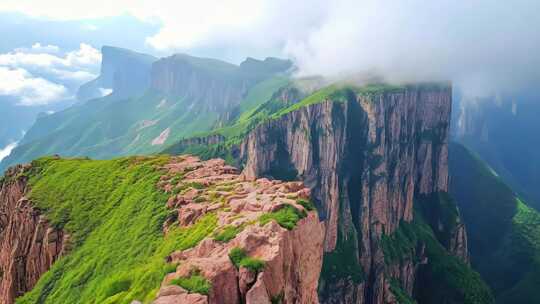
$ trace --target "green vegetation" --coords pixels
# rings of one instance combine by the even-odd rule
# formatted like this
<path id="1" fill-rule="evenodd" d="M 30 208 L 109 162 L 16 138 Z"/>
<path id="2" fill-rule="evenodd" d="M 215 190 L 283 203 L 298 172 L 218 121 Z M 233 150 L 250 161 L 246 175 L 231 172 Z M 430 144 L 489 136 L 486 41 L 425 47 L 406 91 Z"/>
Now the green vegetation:
<path id="1" fill-rule="evenodd" d="M 282 304 L 284 299 L 284 295 L 283 290 L 282 292 L 275 296 L 272 296 L 271 299 L 270 298 L 272 304 Z"/>
<path id="2" fill-rule="evenodd" d="M 271 213 L 267 213 L 260 216 L 259 221 L 262 226 L 266 225 L 268 223 L 273 220 L 274 220 L 282 227 L 288 230 L 292 230 L 296 225 L 298 221 L 306 216 L 306 215 L 294 207 L 290 205 L 286 205 L 277 211 Z"/>
<path id="3" fill-rule="evenodd" d="M 381 84 L 371 84 L 363 86 L 357 86 L 345 84 L 335 84 L 321 88 L 307 96 L 300 90 L 302 80 L 280 86 L 281 82 L 277 77 L 260 83 L 260 87 L 253 89 L 253 94 L 262 98 L 268 98 L 255 103 L 251 101 L 247 104 L 258 105 L 249 109 L 240 107 L 240 114 L 233 116 L 238 118 L 226 124 L 222 127 L 206 132 L 194 134 L 193 138 L 197 137 L 202 138 L 212 135 L 218 135 L 222 137 L 221 143 L 209 145 L 204 144 L 200 145 L 184 146 L 180 143 L 174 144 L 166 148 L 163 152 L 170 154 L 181 154 L 188 153 L 197 155 L 204 159 L 219 157 L 224 159 L 231 164 L 235 163 L 234 153 L 245 136 L 256 127 L 260 125 L 307 106 L 327 101 L 340 102 L 355 101 L 360 94 L 369 98 L 382 94 L 402 92 L 409 88 L 416 87 L 428 87 L 432 86 L 447 87 L 447 85 L 427 84 L 400 86 Z M 279 89 L 287 90 L 288 100 L 283 100 Z M 283 168 L 280 173 L 286 173 L 286 176 L 291 176 L 295 172 L 285 172 L 287 168 Z M 275 91 L 262 89 L 264 87 L 268 88 L 272 87 Z M 255 94 L 258 89 L 262 91 Z M 275 94 L 270 95 L 270 91 Z"/>
<path id="4" fill-rule="evenodd" d="M 244 249 L 238 247 L 234 247 L 229 253 L 229 257 L 230 259 L 237 268 L 240 266 L 240 263 L 245 256 L 246 258 L 246 253 Z"/>
<path id="5" fill-rule="evenodd" d="M 235 226 L 229 225 L 224 227 L 218 232 L 214 235 L 214 239 L 221 242 L 227 242 L 235 238 L 237 234 L 241 232 L 243 230 L 244 226 Z"/>
<path id="6" fill-rule="evenodd" d="M 418 243 L 421 239 L 417 230 L 418 227 L 412 224 L 406 222 L 400 223 L 399 229 L 395 230 L 392 235 L 383 234 L 381 240 L 381 246 L 384 253 L 385 263 L 389 265 L 403 261 L 411 258 L 414 254 Z"/>
<path id="7" fill-rule="evenodd" d="M 299 109 L 310 105 L 323 102 L 327 100 L 338 102 L 344 102 L 350 99 L 349 98 L 354 96 L 352 89 L 348 87 L 343 87 L 336 85 L 332 85 L 321 89 L 303 99 L 299 102 L 292 105 L 275 113 L 273 113 L 271 117 L 274 119 L 281 117 L 281 116 Z"/>
<path id="8" fill-rule="evenodd" d="M 315 206 L 312 201 L 305 199 L 300 198 L 300 199 L 297 200 L 296 203 L 304 207 L 307 211 L 311 211 L 316 210 Z"/>
<path id="9" fill-rule="evenodd" d="M 419 265 L 415 291 L 416 299 L 421 303 L 462 303 L 467 304 L 492 303 L 493 299 L 490 289 L 485 284 L 478 273 L 474 271 L 466 264 L 458 258 L 450 254 L 437 240 L 430 226 L 425 223 L 420 213 L 415 213 L 415 219 L 412 223 L 402 222 L 399 227 L 392 235 L 383 237 L 381 246 L 385 255 L 385 262 L 391 264 L 407 259 L 411 259 L 416 262 L 415 248 L 420 244 L 425 245 L 425 253 L 429 263 Z"/>
<path id="10" fill-rule="evenodd" d="M 354 91 L 358 94 L 361 95 L 378 95 L 388 93 L 399 93 L 405 91 L 407 88 L 407 86 L 393 85 L 381 83 L 377 83 L 373 84 L 369 84 L 365 86 L 361 87 L 355 87 Z"/>
<path id="11" fill-rule="evenodd" d="M 240 103 L 239 111 L 241 114 L 237 121 L 241 121 L 245 120 L 253 114 L 254 110 L 267 101 L 271 99 L 273 94 L 281 88 L 287 85 L 289 81 L 288 77 L 280 76 L 276 76 L 263 81 L 254 86 L 248 93 L 245 99 Z"/>
<path id="12" fill-rule="evenodd" d="M 451 196 L 445 192 L 437 192 L 429 195 L 420 195 L 416 201 L 416 207 L 420 210 L 427 222 L 431 227 L 439 241 L 443 246 L 448 247 L 450 246 L 451 239 L 458 227 L 460 220 L 457 207 Z"/>
<path id="13" fill-rule="evenodd" d="M 482 276 L 494 292 L 498 303 L 531 303 L 540 302 L 540 294 L 538 290 L 540 279 L 540 213 L 530 207 L 524 202 L 497 176 L 495 172 L 484 163 L 475 155 L 459 144 L 451 144 L 450 149 L 450 172 L 451 178 L 450 191 L 458 203 L 466 225 L 472 265 Z"/>
<path id="14" fill-rule="evenodd" d="M 248 65 L 239 66 L 208 58 L 199 58 L 180 54 L 167 58 L 171 65 L 175 61 L 181 62 L 177 67 L 198 75 L 197 79 L 213 79 L 189 88 L 190 93 L 164 92 L 146 88 L 142 85 L 128 88 L 123 86 L 124 91 L 122 95 L 114 94 L 77 104 L 63 111 L 40 117 L 29 131 L 19 146 L 0 166 L 0 172 L 12 164 L 28 162 L 44 155 L 59 154 L 65 156 L 86 156 L 102 159 L 128 155 L 157 153 L 178 140 L 194 136 L 203 132 L 209 132 L 217 126 L 228 124 L 228 117 L 235 118 L 244 113 L 250 112 L 260 104 L 268 100 L 271 95 L 290 80 L 284 73 L 290 66 L 291 62 L 277 59 L 261 61 L 251 61 Z M 233 100 L 238 103 L 236 108 L 224 108 L 228 98 L 236 98 L 247 91 L 247 95 L 244 100 Z M 133 62 L 143 60 L 150 70 L 146 57 L 142 55 L 141 59 L 132 58 Z M 208 90 L 212 90 L 213 94 L 207 94 Z M 123 60 L 121 56 L 115 60 Z"/>
<path id="15" fill-rule="evenodd" d="M 166 208 L 167 195 L 155 186 L 161 174 L 155 167 L 168 161 L 166 157 L 139 157 L 100 161 L 81 159 L 62 159 L 44 158 L 32 162 L 35 170 L 30 176 L 31 191 L 30 196 L 36 207 L 43 211 L 52 224 L 63 229 L 70 234 L 70 253 L 61 258 L 41 278 L 33 290 L 17 300 L 17 303 L 129 303 L 136 299 L 148 302 L 154 297 L 164 276 L 176 267 L 165 262 L 165 257 L 174 251 L 192 248 L 215 230 L 217 219 L 215 213 L 209 213 L 188 228 L 174 228 L 164 237 L 161 227 L 169 212 Z"/>
<path id="16" fill-rule="evenodd" d="M 197 293 L 205 295 L 208 295 L 211 288 L 211 284 L 205 277 L 201 275 L 199 270 L 196 269 L 191 271 L 190 275 L 187 277 L 182 277 L 172 280 L 170 284 L 178 285 L 186 290 L 190 293 Z"/>
<path id="17" fill-rule="evenodd" d="M 345 278 L 349 278 L 356 283 L 361 283 L 364 279 L 365 274 L 359 262 L 358 253 L 357 237 L 354 231 L 350 231 L 345 238 L 340 230 L 338 230 L 338 238 L 335 250 L 334 251 L 325 253 L 323 263 L 321 275 L 322 278 L 327 281 L 334 281 Z"/>
<path id="18" fill-rule="evenodd" d="M 396 297 L 397 303 L 402 304 L 416 304 L 417 302 L 413 299 L 403 290 L 399 281 L 395 279 L 391 278 L 393 279 L 390 279 L 390 290 L 395 297 Z"/>
<path id="19" fill-rule="evenodd" d="M 229 257 L 231 261 L 237 268 L 244 267 L 248 269 L 253 272 L 257 273 L 263 270 L 265 265 L 265 262 L 259 259 L 247 256 L 247 255 L 244 249 L 238 247 L 234 247 L 229 253 Z"/>

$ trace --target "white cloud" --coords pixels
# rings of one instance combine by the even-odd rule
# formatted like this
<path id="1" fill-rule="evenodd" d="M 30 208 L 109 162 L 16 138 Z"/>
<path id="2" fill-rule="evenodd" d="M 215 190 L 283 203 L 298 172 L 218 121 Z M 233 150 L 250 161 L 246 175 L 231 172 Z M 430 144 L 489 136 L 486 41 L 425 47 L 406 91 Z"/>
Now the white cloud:
<path id="1" fill-rule="evenodd" d="M 74 67 L 93 66 L 100 64 L 101 60 L 101 52 L 97 49 L 96 49 L 89 45 L 81 42 L 79 50 L 71 51 L 73 52 L 68 52 L 64 59 L 66 66 Z"/>
<path id="2" fill-rule="evenodd" d="M 59 47 L 52 45 L 44 45 L 36 43 L 29 48 L 20 48 L 8 53 L 0 54 L 0 94 L 14 97 L 20 104 L 29 106 L 46 104 L 69 98 L 75 94 L 74 90 L 81 84 L 96 78 L 101 60 L 101 55 L 100 51 L 87 44 L 81 43 L 79 49 L 67 52 L 62 52 Z"/>
<path id="3" fill-rule="evenodd" d="M 16 11 L 31 15 L 60 19 L 79 19 L 121 15 L 127 13 L 147 21 L 157 21 L 162 25 L 158 34 L 147 38 L 147 42 L 157 49 L 186 51 L 209 48 L 217 49 L 227 58 L 248 56 L 256 50 L 272 54 L 276 53 L 293 57 L 304 74 L 317 73 L 329 75 L 341 75 L 353 72 L 376 72 L 394 80 L 450 79 L 463 84 L 470 92 L 480 92 L 502 87 L 511 88 L 538 83 L 540 79 L 540 35 L 536 32 L 540 25 L 536 14 L 540 9 L 540 0 L 516 0 L 511 2 L 484 0 L 395 1 L 391 0 L 338 0 L 334 1 L 238 0 L 225 1 L 205 0 L 162 0 L 157 3 L 143 0 L 90 1 L 56 0 L 42 1 L 20 0 L 1 0 L 0 11 Z M 47 59 L 39 57 L 32 60 L 41 62 Z"/>
<path id="4" fill-rule="evenodd" d="M 99 90 L 101 94 L 101 96 L 105 96 L 111 94 L 113 91 L 113 89 L 109 88 L 99 88 Z"/>
<path id="5" fill-rule="evenodd" d="M 64 80 L 72 80 L 77 82 L 82 83 L 89 81 L 96 78 L 98 75 L 90 72 L 84 71 L 71 71 L 65 70 L 51 69 L 50 72 L 58 77 L 59 79 Z"/>
<path id="6" fill-rule="evenodd" d="M 24 48 L 26 47 L 21 48 L 17 48 L 16 47 L 15 52 L 29 53 L 34 53 L 32 52 L 39 53 L 57 53 L 61 50 L 58 46 L 54 45 L 42 45 L 42 44 L 38 42 L 33 44 L 30 48 Z"/>
<path id="7" fill-rule="evenodd" d="M 49 103 L 61 100 L 69 97 L 67 89 L 62 85 L 54 83 L 39 77 L 35 77 L 25 70 L 21 68 L 16 68 L 0 67 L 0 95 L 15 96 L 18 100 L 19 104 L 27 106 L 48 104 Z"/>
<path id="8" fill-rule="evenodd" d="M 6 147 L 2 148 L 0 148 L 0 162 L 6 157 L 10 155 L 12 150 L 17 147 L 17 142 L 16 142 L 8 144 Z"/>
<path id="9" fill-rule="evenodd" d="M 80 69 L 92 67 L 94 68 L 101 63 L 101 55 L 100 51 L 87 44 L 81 43 L 79 48 L 80 49 L 68 52 L 64 55 L 57 55 L 46 52 L 36 52 L 37 50 L 45 48 L 45 49 L 50 50 L 58 47 L 50 45 L 43 47 L 38 43 L 36 48 L 36 43 L 31 49 L 21 48 L 16 49 L 12 52 L 0 54 L 0 65 L 14 67 L 24 67 L 28 68 L 33 66 L 43 68 L 54 67 L 58 69 Z"/>

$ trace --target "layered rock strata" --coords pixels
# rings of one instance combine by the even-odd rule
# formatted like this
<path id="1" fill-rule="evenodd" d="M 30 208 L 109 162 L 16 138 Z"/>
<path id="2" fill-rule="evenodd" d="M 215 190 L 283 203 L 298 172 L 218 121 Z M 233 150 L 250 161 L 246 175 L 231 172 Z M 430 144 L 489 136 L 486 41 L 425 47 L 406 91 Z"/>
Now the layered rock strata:
<path id="1" fill-rule="evenodd" d="M 245 165 L 244 174 L 247 178 L 270 176 L 277 178 L 301 179 L 312 191 L 312 198 L 317 205 L 321 217 L 326 223 L 324 247 L 327 255 L 340 250 L 344 243 L 355 248 L 348 256 L 352 261 L 357 260 L 363 270 L 363 280 L 351 280 L 351 274 L 333 275 L 321 286 L 321 301 L 328 303 L 392 303 L 389 280 L 393 278 L 398 280 L 411 295 L 415 276 L 414 260 L 403 261 L 398 265 L 386 265 L 381 246 L 381 236 L 392 234 L 402 221 L 410 222 L 413 217 L 414 196 L 448 191 L 448 134 L 451 106 L 451 88 L 447 86 L 410 86 L 401 90 L 370 94 L 348 94 L 348 100 L 343 102 L 328 100 L 293 111 L 258 127 L 250 133 L 240 147 L 241 159 Z M 465 243 L 451 244 L 462 255 Z"/>

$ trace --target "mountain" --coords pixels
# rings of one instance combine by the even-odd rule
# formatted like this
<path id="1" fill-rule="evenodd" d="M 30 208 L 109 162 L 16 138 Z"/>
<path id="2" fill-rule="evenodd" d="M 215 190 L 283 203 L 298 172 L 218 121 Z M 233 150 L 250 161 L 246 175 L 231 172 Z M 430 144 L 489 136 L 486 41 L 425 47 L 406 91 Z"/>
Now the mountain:
<path id="1" fill-rule="evenodd" d="M 451 144 L 450 149 L 450 193 L 455 197 L 463 216 L 467 229 L 472 266 L 478 271 L 493 290 L 498 303 L 535 303 L 540 301 L 540 295 L 538 291 L 538 283 L 540 279 L 540 213 L 531 207 L 504 183 L 503 178 L 477 156 L 459 144 Z"/>
<path id="2" fill-rule="evenodd" d="M 448 140 L 452 88 L 447 84 L 423 84 L 396 86 L 381 84 L 362 86 L 344 83 L 325 85 L 318 77 L 274 83 L 263 63 L 236 66 L 217 61 L 177 55 L 154 62 L 152 71 L 169 77 L 152 76 L 151 89 L 170 96 L 182 94 L 204 111 L 222 111 L 220 121 L 192 138 L 178 139 L 166 151 L 173 154 L 189 152 L 208 158 L 218 155 L 241 168 L 241 172 L 219 160 L 202 161 L 190 156 L 129 157 L 110 160 L 43 158 L 11 168 L 1 182 L 2 220 L 0 262 L 4 279 L 0 288 L 4 300 L 19 297 L 19 303 L 88 303 L 131 303 L 135 301 L 162 303 L 318 303 L 492 303 L 491 291 L 469 264 L 466 230 L 457 207 L 448 193 Z M 85 111 L 104 112 L 95 105 L 125 103 L 109 96 L 83 104 Z M 249 85 L 242 104 L 233 101 Z M 200 80 L 221 94 L 202 89 Z M 23 224 L 26 230 L 14 233 Z"/>
<path id="3" fill-rule="evenodd" d="M 456 98 L 454 126 L 454 132 L 457 140 L 476 153 L 492 167 L 510 187 L 516 191 L 533 207 L 540 211 L 540 188 L 536 185 L 540 184 L 540 154 L 536 153 L 540 145 L 540 139 L 537 135 L 537 131 L 540 127 L 540 122 L 537 118 L 540 113 L 539 95 L 533 90 L 526 90 L 520 94 L 500 95 L 473 100 L 469 100 L 461 98 Z"/>
<path id="4" fill-rule="evenodd" d="M 285 74 L 292 64 L 288 61 L 271 58 L 261 61 L 250 58 L 240 65 L 235 65 L 214 59 L 200 58 L 184 55 L 175 55 L 155 61 L 154 57 L 116 48 L 104 47 L 101 76 L 80 88 L 79 96 L 93 97 L 100 89 L 112 89 L 112 94 L 75 105 L 63 111 L 38 119 L 17 147 L 0 165 L 0 171 L 16 163 L 23 163 L 44 155 L 59 154 L 65 156 L 87 156 L 95 158 L 107 158 L 124 155 L 155 153 L 161 151 L 163 147 L 184 137 L 209 130 L 230 118 L 240 109 L 244 111 L 257 105 L 258 100 L 263 100 L 288 81 Z"/>
<path id="5" fill-rule="evenodd" d="M 38 106 L 28 106 L 18 105 L 15 101 L 5 98 L 0 97 L 0 113 L 2 114 L 2 118 L 0 121 L 0 150 L 12 143 L 19 141 L 31 127 L 38 118 L 49 115 L 51 113 L 67 107 L 70 105 L 70 101 L 56 103 L 48 105 Z"/>
<path id="6" fill-rule="evenodd" d="M 451 88 L 444 84 L 430 84 L 399 86 L 379 85 L 357 86 L 345 84 L 335 84 L 306 95 L 295 84 L 279 91 L 253 111 L 243 115 L 232 124 L 198 137 L 181 141 L 164 151 L 168 153 L 194 153 L 206 158 L 220 156 L 243 168 L 243 174 L 248 178 L 264 176 L 286 180 L 301 179 L 311 190 L 313 200 L 325 225 L 324 258 L 319 285 L 319 300 L 323 303 L 447 303 L 492 303 L 491 293 L 478 274 L 468 266 L 468 253 L 465 229 L 455 204 L 448 194 L 448 137 L 450 124 Z"/>
<path id="7" fill-rule="evenodd" d="M 152 63 L 158 59 L 152 56 L 114 47 L 104 46 L 101 50 L 102 56 L 101 71 L 99 77 L 81 86 L 77 93 L 77 99 L 83 101 L 101 97 L 109 90 L 117 99 L 128 98 L 131 96 L 136 96 L 141 94 L 149 87 L 150 79 L 150 72 Z"/>

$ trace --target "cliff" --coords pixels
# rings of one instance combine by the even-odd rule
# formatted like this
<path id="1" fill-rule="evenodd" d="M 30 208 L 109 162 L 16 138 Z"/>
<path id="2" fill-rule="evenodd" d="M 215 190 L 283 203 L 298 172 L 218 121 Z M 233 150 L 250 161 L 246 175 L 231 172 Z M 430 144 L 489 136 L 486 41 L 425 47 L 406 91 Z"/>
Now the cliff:
<path id="1" fill-rule="evenodd" d="M 312 191 L 312 197 L 326 226 L 324 247 L 327 272 L 323 266 L 323 279 L 320 292 L 322 303 L 377 303 L 396 302 L 390 287 L 391 279 L 396 279 L 408 295 L 412 295 L 415 277 L 416 260 L 423 260 L 421 249 L 416 253 L 420 256 L 395 264 L 386 265 L 381 243 L 383 236 L 393 234 L 401 223 L 413 221 L 413 206 L 416 196 L 448 191 L 448 134 L 451 106 L 451 88 L 447 86 L 433 86 L 428 85 L 384 89 L 379 91 L 346 89 L 340 102 L 327 98 L 321 102 L 299 108 L 261 125 L 249 134 L 240 147 L 240 156 L 245 165 L 243 173 L 248 179 L 266 175 L 282 179 L 300 178 Z M 461 255 L 466 245 L 462 234 L 457 232 L 451 247 L 456 248 L 456 254 Z M 357 263 L 359 267 L 340 267 L 333 264 L 345 262 L 350 265 Z"/>
<path id="2" fill-rule="evenodd" d="M 237 169 L 218 159 L 203 161 L 191 156 L 161 157 L 136 157 L 102 161 L 83 159 L 43 158 L 28 165 L 11 168 L 2 182 L 1 198 L 0 268 L 2 272 L 0 303 L 12 303 L 16 296 L 19 303 L 210 303 L 273 303 L 278 300 L 288 303 L 317 303 L 317 290 L 322 262 L 323 227 L 310 201 L 310 191 L 300 182 L 287 182 L 265 179 L 245 180 Z"/>
<path id="3" fill-rule="evenodd" d="M 189 101 L 190 105 L 202 108 L 206 111 L 214 111 L 222 114 L 227 110 L 231 110 L 243 100 L 250 88 L 258 82 L 273 75 L 285 72 L 291 66 L 291 62 L 274 58 L 261 61 L 249 58 L 239 66 L 215 59 L 194 57 L 184 54 L 178 54 L 158 60 L 153 65 L 151 75 L 151 88 L 167 95 L 182 98 Z"/>
<path id="4" fill-rule="evenodd" d="M 179 224 L 183 226 L 190 225 L 195 218 L 203 216 L 207 212 L 217 209 L 218 223 L 214 237 L 205 239 L 195 247 L 187 250 L 173 252 L 168 258 L 169 262 L 177 266 L 175 271 L 166 276 L 155 304 L 178 303 L 240 303 L 253 304 L 274 303 L 278 298 L 284 303 L 318 303 L 317 290 L 322 258 L 323 227 L 308 203 L 309 190 L 297 182 L 283 182 L 258 179 L 253 182 L 243 179 L 233 167 L 226 166 L 222 160 L 200 161 L 196 158 L 188 157 L 167 166 L 170 176 L 185 175 L 180 183 L 168 178 L 162 179 L 162 187 L 169 190 L 184 188 L 189 185 L 202 184 L 206 188 L 199 190 L 191 189 L 169 199 L 169 206 L 177 210 Z M 208 290 L 201 290 L 197 296 L 176 285 L 194 276 L 203 276 L 208 283 Z M 264 215 L 281 214 L 276 220 L 265 223 Z M 298 218 L 283 219 L 286 211 L 289 217 L 297 214 Z M 166 226 L 175 225 L 169 221 Z M 189 286 L 180 284 L 185 288 Z"/>
<path id="5" fill-rule="evenodd" d="M 138 95 L 142 93 L 149 87 L 150 81 L 150 72 L 152 63 L 158 59 L 149 55 L 135 52 L 125 49 L 108 46 L 103 46 L 101 50 L 102 56 L 101 70 L 99 77 L 89 82 L 82 85 L 77 92 L 77 98 L 81 101 L 102 97 L 103 95 L 103 90 L 107 90 L 111 89 L 113 94 L 119 98 L 125 98 Z"/>
<path id="6" fill-rule="evenodd" d="M 61 230 L 51 226 L 47 220 L 38 210 L 33 208 L 26 196 L 28 189 L 27 178 L 23 173 L 28 170 L 28 166 L 17 166 L 9 169 L 6 173 L 4 179 L 0 184 L 0 304 L 13 304 L 15 299 L 33 288 L 42 274 L 46 272 L 57 259 L 62 255 L 67 244 L 68 235 Z"/>

